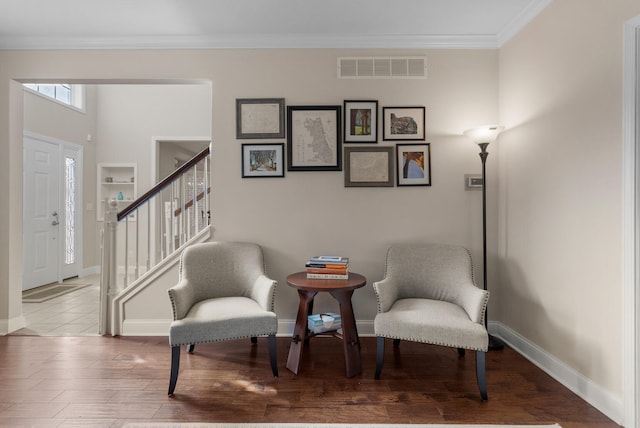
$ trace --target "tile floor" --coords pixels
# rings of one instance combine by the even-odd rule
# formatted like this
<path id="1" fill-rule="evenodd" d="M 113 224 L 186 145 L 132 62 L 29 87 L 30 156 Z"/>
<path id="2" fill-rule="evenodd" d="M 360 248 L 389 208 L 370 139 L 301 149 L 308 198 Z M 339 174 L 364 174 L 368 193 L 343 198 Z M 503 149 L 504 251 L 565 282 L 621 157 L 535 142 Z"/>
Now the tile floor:
<path id="1" fill-rule="evenodd" d="M 22 309 L 26 320 L 26 327 L 10 334 L 17 335 L 58 336 L 98 336 L 99 300 L 99 283 L 100 279 L 97 274 L 80 278 L 74 278 L 63 283 L 92 284 L 88 286 L 41 303 L 23 303 Z"/>

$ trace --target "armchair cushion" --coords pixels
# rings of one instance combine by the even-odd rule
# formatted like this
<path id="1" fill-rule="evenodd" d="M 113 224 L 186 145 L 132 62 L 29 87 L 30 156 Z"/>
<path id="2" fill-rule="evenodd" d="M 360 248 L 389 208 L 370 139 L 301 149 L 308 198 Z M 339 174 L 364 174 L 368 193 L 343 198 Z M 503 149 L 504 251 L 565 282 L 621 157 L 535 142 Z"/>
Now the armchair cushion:
<path id="1" fill-rule="evenodd" d="M 374 321 L 374 329 L 377 336 L 420 342 L 438 345 L 475 350 L 486 351 L 488 346 L 488 335 L 482 324 L 471 322 L 466 312 L 458 305 L 443 301 L 424 299 L 409 298 L 397 300 L 388 311 L 377 315 Z"/>
<path id="2" fill-rule="evenodd" d="M 254 300 L 244 297 L 222 297 L 205 300 L 197 303 L 191 308 L 183 319 L 175 321 L 171 324 L 169 336 L 171 346 L 183 345 L 265 335 L 276 334 L 277 330 L 277 318 L 274 312 L 266 311 Z"/>

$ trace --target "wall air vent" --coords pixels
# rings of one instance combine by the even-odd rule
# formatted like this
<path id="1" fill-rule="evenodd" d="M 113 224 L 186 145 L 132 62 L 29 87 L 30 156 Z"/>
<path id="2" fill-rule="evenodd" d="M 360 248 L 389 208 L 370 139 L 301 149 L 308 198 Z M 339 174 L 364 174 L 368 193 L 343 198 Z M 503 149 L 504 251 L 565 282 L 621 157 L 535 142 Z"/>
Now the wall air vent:
<path id="1" fill-rule="evenodd" d="M 415 57 L 344 57 L 338 58 L 337 69 L 338 78 L 343 79 L 427 79 L 426 57 L 420 56 Z"/>

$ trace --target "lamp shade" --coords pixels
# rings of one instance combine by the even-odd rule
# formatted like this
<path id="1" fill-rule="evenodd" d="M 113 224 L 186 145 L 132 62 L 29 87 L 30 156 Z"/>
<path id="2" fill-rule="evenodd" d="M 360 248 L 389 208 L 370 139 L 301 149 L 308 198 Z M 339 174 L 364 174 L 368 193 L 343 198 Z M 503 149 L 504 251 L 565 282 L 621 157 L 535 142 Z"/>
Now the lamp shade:
<path id="1" fill-rule="evenodd" d="M 486 125 L 482 126 L 473 128 L 464 131 L 464 135 L 471 139 L 473 141 L 478 144 L 485 143 L 492 143 L 497 137 L 504 128 L 503 126 L 495 125 Z"/>

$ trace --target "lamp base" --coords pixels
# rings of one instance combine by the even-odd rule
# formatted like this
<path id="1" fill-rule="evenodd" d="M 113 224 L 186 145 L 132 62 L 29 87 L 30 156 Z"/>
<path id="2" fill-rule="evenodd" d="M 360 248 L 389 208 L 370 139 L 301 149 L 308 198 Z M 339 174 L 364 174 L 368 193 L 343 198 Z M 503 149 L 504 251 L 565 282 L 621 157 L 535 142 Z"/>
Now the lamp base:
<path id="1" fill-rule="evenodd" d="M 504 349 L 505 345 L 505 343 L 500 339 L 492 335 L 489 335 L 489 341 L 488 350 L 491 351 L 496 350 L 500 350 Z"/>

